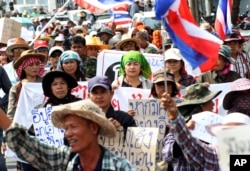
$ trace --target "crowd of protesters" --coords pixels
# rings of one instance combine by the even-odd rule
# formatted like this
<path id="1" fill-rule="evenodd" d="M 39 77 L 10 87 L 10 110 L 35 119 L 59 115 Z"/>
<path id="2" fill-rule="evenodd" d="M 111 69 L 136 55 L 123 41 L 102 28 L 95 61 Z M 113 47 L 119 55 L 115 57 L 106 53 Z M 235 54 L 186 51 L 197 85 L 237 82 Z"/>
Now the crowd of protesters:
<path id="1" fill-rule="evenodd" d="M 193 128 L 192 115 L 204 111 L 213 111 L 214 104 L 212 100 L 222 92 L 211 92 L 208 85 L 232 82 L 232 89 L 224 98 L 222 107 L 229 112 L 225 117 L 234 117 L 236 123 L 242 117 L 246 122 L 240 124 L 250 124 L 249 118 L 250 102 L 250 58 L 248 53 L 243 50 L 243 43 L 248 40 L 236 30 L 229 34 L 220 48 L 216 66 L 209 71 L 201 74 L 196 78 L 185 69 L 185 61 L 178 48 L 169 37 L 162 37 L 161 30 L 153 30 L 139 21 L 131 31 L 127 28 L 110 23 L 98 29 L 93 29 L 90 21 L 83 21 L 81 25 L 77 25 L 72 21 L 68 21 L 66 25 L 62 25 L 59 21 L 54 21 L 48 26 L 49 19 L 40 16 L 36 8 L 30 16 L 38 18 L 33 20 L 36 34 L 40 35 L 33 45 L 28 41 L 20 37 L 9 39 L 7 43 L 0 43 L 0 85 L 1 91 L 0 105 L 2 109 L 0 113 L 0 126 L 5 132 L 5 142 L 3 142 L 3 132 L 0 133 L 0 143 L 4 152 L 6 143 L 23 160 L 29 163 L 18 163 L 18 170 L 26 171 L 39 170 L 101 170 L 105 169 L 116 170 L 135 170 L 129 161 L 111 153 L 107 148 L 98 145 L 97 138 L 98 134 L 114 138 L 115 129 L 121 125 L 125 128 L 136 126 L 133 116 L 137 114 L 132 110 L 122 111 L 115 111 L 111 104 L 111 100 L 114 94 L 114 90 L 120 87 L 131 87 L 151 90 L 152 98 L 161 99 L 164 109 L 168 110 L 169 125 L 163 143 L 163 159 L 168 165 L 168 170 L 219 170 L 218 157 L 216 149 L 201 141 L 192 137 L 189 130 Z M 42 83 L 44 95 L 48 97 L 48 101 L 38 107 L 57 106 L 52 113 L 52 121 L 54 126 L 65 129 L 65 146 L 57 148 L 43 144 L 34 138 L 33 127 L 28 130 L 17 123 L 11 124 L 14 117 L 22 86 L 26 82 Z M 98 54 L 105 49 L 125 52 L 121 59 L 118 78 L 111 82 L 107 76 L 96 76 Z M 163 54 L 165 59 L 164 67 L 152 72 L 150 64 L 145 57 L 144 53 Z M 88 81 L 88 101 L 71 95 L 71 90 L 76 87 L 78 81 Z M 201 29 L 205 29 L 213 35 L 218 36 L 211 26 L 207 23 L 201 25 Z M 0 155 L 0 170 L 5 171 L 3 155 Z M 178 92 L 184 89 L 186 90 L 183 98 L 177 97 Z M 136 2 L 130 7 L 134 9 L 130 15 L 137 12 Z M 101 111 L 106 113 L 105 117 L 101 116 Z M 167 94 L 165 90 L 165 82 L 167 82 Z M 47 25 L 43 33 L 39 32 Z"/>

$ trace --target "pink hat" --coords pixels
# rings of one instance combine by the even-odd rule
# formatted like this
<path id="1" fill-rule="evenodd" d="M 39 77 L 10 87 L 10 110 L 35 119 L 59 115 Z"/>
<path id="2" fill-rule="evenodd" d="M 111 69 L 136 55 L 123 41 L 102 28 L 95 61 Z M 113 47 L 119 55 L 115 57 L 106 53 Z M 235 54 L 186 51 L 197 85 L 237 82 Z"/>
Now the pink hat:
<path id="1" fill-rule="evenodd" d="M 229 110 L 233 105 L 232 106 L 233 100 L 232 95 L 238 92 L 239 91 L 250 90 L 250 80 L 246 78 L 242 78 L 235 80 L 232 84 L 231 89 L 225 96 L 223 101 L 223 105 L 224 109 Z"/>
<path id="2" fill-rule="evenodd" d="M 34 44 L 34 49 L 37 49 L 43 47 L 49 48 L 49 44 L 48 41 L 39 39 L 35 41 Z"/>
<path id="3" fill-rule="evenodd" d="M 234 112 L 236 113 L 231 113 L 223 117 L 222 122 L 219 124 L 213 124 L 206 127 L 206 128 L 211 135 L 215 135 L 219 132 L 218 131 L 225 129 L 232 128 L 237 125 L 249 125 L 250 123 L 250 117 L 247 115 L 242 113 Z"/>

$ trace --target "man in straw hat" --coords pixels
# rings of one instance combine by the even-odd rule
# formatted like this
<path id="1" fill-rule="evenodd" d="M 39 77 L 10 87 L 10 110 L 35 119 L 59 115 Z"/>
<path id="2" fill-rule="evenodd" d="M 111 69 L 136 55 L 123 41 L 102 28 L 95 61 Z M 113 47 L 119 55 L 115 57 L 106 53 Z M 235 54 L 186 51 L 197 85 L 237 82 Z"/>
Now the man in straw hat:
<path id="1" fill-rule="evenodd" d="M 201 141 L 196 138 L 192 137 L 191 133 L 188 128 L 184 119 L 181 114 L 178 110 L 175 101 L 168 94 L 164 93 L 161 100 L 162 102 L 162 107 L 168 112 L 167 117 L 168 115 L 169 123 L 170 127 L 174 130 L 174 137 L 181 150 L 189 164 L 193 166 L 195 170 L 209 170 L 213 171 L 220 170 L 219 166 L 218 151 L 215 146 L 208 145 Z M 226 128 L 233 128 L 239 125 L 250 124 L 250 120 L 249 117 L 243 114 L 232 113 L 231 116 L 227 115 L 223 120 L 221 124 L 229 127 Z M 173 170 L 186 170 L 189 168 L 182 167 Z"/>
<path id="2" fill-rule="evenodd" d="M 69 171 L 80 170 L 101 170 L 124 171 L 135 171 L 132 165 L 127 160 L 117 156 L 104 147 L 98 144 L 98 135 L 110 137 L 114 137 L 116 132 L 115 128 L 112 123 L 103 116 L 99 107 L 89 100 L 84 100 L 59 106 L 55 106 L 52 111 L 51 118 L 52 122 L 55 127 L 62 128 L 65 130 L 65 136 L 69 142 L 70 147 L 65 146 L 57 147 L 40 142 L 37 138 L 32 137 L 27 134 L 27 130 L 22 126 L 17 123 L 13 123 L 5 114 L 1 109 L 0 112 L 0 125 L 6 132 L 6 141 L 11 149 L 16 153 L 18 157 L 30 163 L 34 167 L 40 170 L 60 171 L 65 170 Z"/>

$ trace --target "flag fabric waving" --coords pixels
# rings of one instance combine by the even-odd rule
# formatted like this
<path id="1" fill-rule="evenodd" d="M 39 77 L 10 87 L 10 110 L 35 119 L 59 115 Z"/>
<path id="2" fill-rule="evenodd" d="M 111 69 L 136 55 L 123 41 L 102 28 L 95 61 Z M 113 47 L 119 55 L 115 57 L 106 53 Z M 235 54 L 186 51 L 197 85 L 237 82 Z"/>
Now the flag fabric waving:
<path id="1" fill-rule="evenodd" d="M 101 13 L 108 10 L 120 5 L 125 4 L 129 4 L 133 2 L 133 0 L 74 0 L 75 3 L 83 8 L 88 10 L 92 12 L 93 13 Z"/>
<path id="2" fill-rule="evenodd" d="M 216 17 L 215 22 L 215 31 L 218 33 L 222 40 L 224 40 L 226 37 L 226 35 L 231 33 L 232 29 L 231 17 L 232 5 L 232 0 L 219 0 L 218 6 L 217 9 Z"/>
<path id="3" fill-rule="evenodd" d="M 155 5 L 156 17 L 163 20 L 165 24 L 167 30 L 170 36 L 174 43 L 180 51 L 185 60 L 189 62 L 193 69 L 199 68 L 202 73 L 211 69 L 216 65 L 220 46 L 222 43 L 222 41 L 213 35 L 206 31 L 198 27 L 191 13 L 186 0 L 157 0 Z"/>
<path id="4" fill-rule="evenodd" d="M 130 6 L 130 4 L 121 4 L 119 5 L 118 5 L 111 9 L 111 18 L 112 18 L 115 25 L 128 25 L 132 23 L 131 17 L 130 16 L 128 10 Z"/>

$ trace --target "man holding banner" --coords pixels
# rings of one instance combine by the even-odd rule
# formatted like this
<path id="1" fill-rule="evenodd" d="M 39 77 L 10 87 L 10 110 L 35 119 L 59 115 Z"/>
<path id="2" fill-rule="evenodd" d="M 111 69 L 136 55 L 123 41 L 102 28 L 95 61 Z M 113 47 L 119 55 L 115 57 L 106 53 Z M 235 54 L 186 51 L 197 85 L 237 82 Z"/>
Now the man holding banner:
<path id="1" fill-rule="evenodd" d="M 53 125 L 59 128 L 65 129 L 65 136 L 68 140 L 70 144 L 70 147 L 65 146 L 57 147 L 40 142 L 39 139 L 29 136 L 25 128 L 17 123 L 13 123 L 5 114 L 1 109 L 0 112 L 0 127 L 6 131 L 6 141 L 9 147 L 14 151 L 15 151 L 18 157 L 30 163 L 34 167 L 40 170 L 48 170 L 52 171 L 65 170 L 70 171 L 79 170 L 101 170 L 124 171 L 136 171 L 129 161 L 115 155 L 104 147 L 99 145 L 98 140 L 98 135 L 106 136 L 111 138 L 115 137 L 116 131 L 114 126 L 102 113 L 99 107 L 89 100 L 83 100 L 81 101 L 63 105 L 57 106 L 53 108 L 51 117 Z"/>

